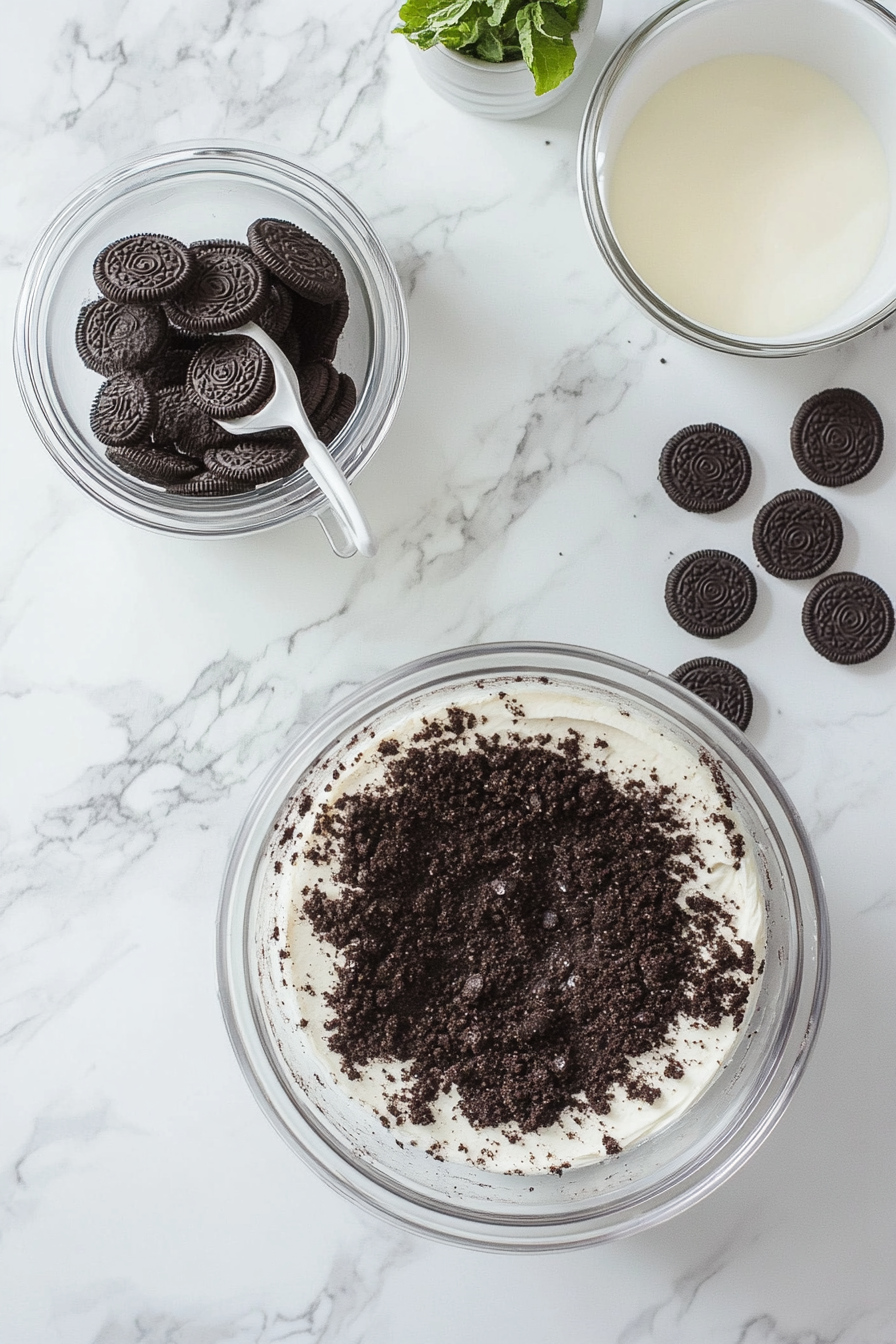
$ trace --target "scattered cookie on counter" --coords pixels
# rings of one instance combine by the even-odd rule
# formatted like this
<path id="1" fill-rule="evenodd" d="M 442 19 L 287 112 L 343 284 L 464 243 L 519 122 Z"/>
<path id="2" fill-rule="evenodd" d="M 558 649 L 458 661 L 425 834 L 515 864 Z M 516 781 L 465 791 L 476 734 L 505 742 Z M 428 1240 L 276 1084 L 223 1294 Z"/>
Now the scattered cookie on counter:
<path id="1" fill-rule="evenodd" d="M 690 425 L 677 432 L 664 446 L 660 459 L 659 479 L 670 499 L 681 508 L 691 512 L 714 513 L 729 508 L 741 498 L 748 488 L 751 477 L 751 460 L 745 444 L 734 432 L 716 424 Z"/>
<path id="2" fill-rule="evenodd" d="M 844 572 L 826 576 L 814 586 L 805 601 L 802 613 L 802 627 L 813 649 L 830 661 L 846 665 L 858 664 L 874 658 L 886 648 L 893 634 L 894 626 L 894 611 L 890 599 L 880 586 L 868 577 L 850 572 Z"/>
<path id="3" fill-rule="evenodd" d="M 753 694 L 747 677 L 737 666 L 723 659 L 709 656 L 686 662 L 670 673 L 670 677 L 704 700 L 741 730 L 746 731 L 752 717 L 753 707 Z"/>
<path id="4" fill-rule="evenodd" d="M 810 480 L 822 486 L 839 487 L 860 480 L 870 472 L 880 458 L 884 435 L 882 420 L 875 406 L 860 393 L 851 389 L 835 388 L 820 392 L 809 398 L 798 411 L 791 430 L 791 448 L 798 467 Z"/>
<path id="5" fill-rule="evenodd" d="M 668 575 L 665 590 L 666 607 L 673 619 L 688 632 L 703 638 L 718 638 L 732 633 L 746 623 L 754 609 L 757 598 L 756 580 L 744 562 L 732 554 L 718 550 L 703 550 L 684 557 Z"/>
<path id="6" fill-rule="evenodd" d="M 805 579 L 818 577 L 834 564 L 842 548 L 843 530 L 838 512 L 829 502 L 812 491 L 798 489 L 781 493 L 762 506 L 753 525 L 753 546 L 758 561 L 769 574 L 782 579 Z"/>

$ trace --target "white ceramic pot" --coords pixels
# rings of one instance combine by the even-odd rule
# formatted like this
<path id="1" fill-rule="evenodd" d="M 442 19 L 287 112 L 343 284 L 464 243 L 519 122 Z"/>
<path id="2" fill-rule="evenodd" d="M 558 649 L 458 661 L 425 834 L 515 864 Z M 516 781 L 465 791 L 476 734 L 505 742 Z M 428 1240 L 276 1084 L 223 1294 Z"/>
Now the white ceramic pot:
<path id="1" fill-rule="evenodd" d="M 539 96 L 535 95 L 533 75 L 522 60 L 497 64 L 461 54 L 439 45 L 424 51 L 408 43 L 420 76 L 436 93 L 455 106 L 472 114 L 494 119 L 511 120 L 531 117 L 549 108 L 564 98 L 579 75 L 585 57 L 593 42 L 602 7 L 602 0 L 590 0 L 573 37 L 578 57 L 572 75 L 554 89 Z"/>

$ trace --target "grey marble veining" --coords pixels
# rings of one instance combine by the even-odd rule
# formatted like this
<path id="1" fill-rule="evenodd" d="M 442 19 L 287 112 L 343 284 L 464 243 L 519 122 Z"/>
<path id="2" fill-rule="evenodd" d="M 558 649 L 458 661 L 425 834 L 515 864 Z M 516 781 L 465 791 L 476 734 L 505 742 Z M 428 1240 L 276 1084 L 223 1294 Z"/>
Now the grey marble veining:
<path id="1" fill-rule="evenodd" d="M 786 445 L 797 406 L 819 386 L 847 384 L 869 393 L 896 434 L 895 331 L 884 328 L 830 355 L 772 365 L 733 361 L 685 346 L 655 329 L 622 297 L 586 235 L 575 193 L 575 137 L 590 85 L 610 47 L 653 8 L 649 0 L 608 0 L 587 75 L 563 104 L 528 123 L 485 125 L 446 106 L 420 84 L 382 0 L 191 0 L 187 5 L 41 0 L 4 16 L 0 280 L 8 350 L 21 273 L 41 228 L 83 180 L 120 158 L 169 141 L 223 136 L 265 145 L 328 176 L 370 216 L 396 263 L 409 301 L 412 355 L 407 390 L 393 429 L 357 485 L 383 546 L 374 563 L 336 561 L 311 520 L 258 537 L 212 544 L 155 537 L 111 519 L 59 474 L 28 424 L 8 357 L 0 373 L 7 412 L 0 535 L 0 1077 L 0 1343 L 5 1344 L 457 1344 L 545 1344 L 893 1344 L 896 1339 L 896 1078 L 896 884 L 889 847 L 896 793 L 896 648 L 861 670 L 823 664 L 798 629 L 805 588 L 761 577 L 757 615 L 715 650 L 744 666 L 758 695 L 751 737 L 783 779 L 812 833 L 826 879 L 834 934 L 834 973 L 827 1022 L 806 1079 L 777 1130 L 734 1180 L 673 1222 L 627 1242 L 543 1259 L 492 1257 L 426 1243 L 362 1215 L 306 1171 L 264 1122 L 231 1056 L 215 998 L 213 922 L 227 849 L 263 773 L 294 734 L 351 689 L 409 658 L 470 641 L 527 637 L 594 645 L 666 671 L 705 650 L 667 619 L 661 593 L 666 571 L 686 551 L 716 544 L 750 558 L 750 523 L 762 499 L 800 483 Z M 674 429 L 700 419 L 732 424 L 750 444 L 756 473 L 747 498 L 723 516 L 704 519 L 675 510 L 655 482 L 658 450 Z M 870 574 L 896 595 L 896 483 L 891 444 L 873 477 L 836 494 L 845 525 L 844 564 Z"/>

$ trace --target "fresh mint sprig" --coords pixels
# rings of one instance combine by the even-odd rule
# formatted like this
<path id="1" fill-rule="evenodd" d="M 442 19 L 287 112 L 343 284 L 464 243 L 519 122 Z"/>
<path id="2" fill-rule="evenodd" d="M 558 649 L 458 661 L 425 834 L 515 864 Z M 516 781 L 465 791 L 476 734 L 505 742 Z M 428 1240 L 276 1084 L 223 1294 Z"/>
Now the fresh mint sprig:
<path id="1" fill-rule="evenodd" d="M 556 87 L 573 72 L 576 54 L 571 35 L 577 28 L 585 0 L 449 0 L 404 0 L 399 13 L 401 25 L 393 29 L 424 50 L 440 44 L 450 49 L 494 63 L 524 60 L 534 77 L 536 94 L 540 95 Z"/>

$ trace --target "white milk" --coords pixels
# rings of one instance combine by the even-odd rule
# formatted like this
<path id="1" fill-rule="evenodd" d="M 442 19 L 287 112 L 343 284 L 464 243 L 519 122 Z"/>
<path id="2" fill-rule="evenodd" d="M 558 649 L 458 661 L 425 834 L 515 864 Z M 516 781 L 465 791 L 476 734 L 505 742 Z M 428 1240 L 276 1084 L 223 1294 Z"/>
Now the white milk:
<path id="1" fill-rule="evenodd" d="M 875 262 L 886 231 L 889 209 L 889 179 L 883 148 L 867 117 L 835 81 L 803 64 L 776 56 L 746 54 L 721 57 L 692 67 L 663 85 L 640 109 L 622 139 L 609 182 L 609 215 L 620 246 L 633 267 L 658 296 L 688 317 L 733 335 L 778 336 L 800 331 L 827 317 L 857 289 Z"/>

